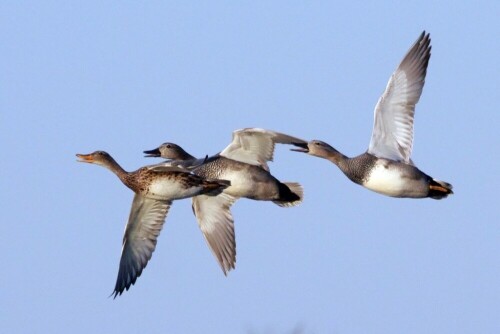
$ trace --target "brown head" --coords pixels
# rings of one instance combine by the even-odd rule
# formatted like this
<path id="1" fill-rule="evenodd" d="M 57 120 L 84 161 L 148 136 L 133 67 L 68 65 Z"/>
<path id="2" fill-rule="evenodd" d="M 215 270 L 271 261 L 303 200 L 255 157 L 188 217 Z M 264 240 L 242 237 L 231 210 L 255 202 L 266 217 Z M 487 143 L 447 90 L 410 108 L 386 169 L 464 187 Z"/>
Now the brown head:
<path id="1" fill-rule="evenodd" d="M 161 157 L 165 159 L 174 160 L 185 160 L 196 159 L 188 153 L 180 146 L 174 143 L 168 143 L 168 142 L 161 145 L 157 148 L 152 150 L 144 151 L 146 157 Z"/>
<path id="2" fill-rule="evenodd" d="M 107 152 L 103 151 L 95 151 L 95 152 L 88 154 L 77 154 L 75 155 L 79 158 L 78 162 L 82 162 L 95 164 L 103 166 L 108 168 L 112 165 L 117 163 L 115 161 Z"/>
<path id="3" fill-rule="evenodd" d="M 103 164 L 103 162 L 110 159 L 111 157 L 107 152 L 103 151 L 95 151 L 95 152 L 88 154 L 76 154 L 76 156 L 81 160 L 78 160 L 78 162 L 82 162 L 99 164 Z"/>

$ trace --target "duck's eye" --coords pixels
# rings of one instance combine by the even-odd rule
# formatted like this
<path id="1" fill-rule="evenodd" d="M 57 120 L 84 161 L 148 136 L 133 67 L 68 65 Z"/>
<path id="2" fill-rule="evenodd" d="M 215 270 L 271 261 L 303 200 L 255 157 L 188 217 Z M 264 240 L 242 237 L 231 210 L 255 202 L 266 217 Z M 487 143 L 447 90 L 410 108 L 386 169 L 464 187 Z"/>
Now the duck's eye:
<path id="1" fill-rule="evenodd" d="M 316 141 L 315 145 L 320 146 L 321 146 L 321 143 L 317 142 Z"/>
<path id="2" fill-rule="evenodd" d="M 171 145 L 169 144 L 165 146 L 168 148 L 171 148 Z"/>

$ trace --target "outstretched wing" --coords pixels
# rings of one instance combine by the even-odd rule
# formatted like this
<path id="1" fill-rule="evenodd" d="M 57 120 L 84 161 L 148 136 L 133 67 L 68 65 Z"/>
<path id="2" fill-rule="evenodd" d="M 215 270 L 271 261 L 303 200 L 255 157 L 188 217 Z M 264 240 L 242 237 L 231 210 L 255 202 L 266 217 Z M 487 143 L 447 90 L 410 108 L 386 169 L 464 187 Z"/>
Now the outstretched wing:
<path id="1" fill-rule="evenodd" d="M 374 126 L 368 152 L 378 157 L 409 163 L 413 144 L 413 129 L 415 106 L 421 95 L 425 80 L 426 72 L 431 53 L 430 36 L 424 31 L 407 53 L 398 67 L 392 75 L 383 94 L 376 105 L 374 113 Z"/>
<path id="2" fill-rule="evenodd" d="M 128 290 L 136 281 L 151 258 L 156 246 L 157 240 L 162 228 L 167 214 L 172 202 L 171 201 L 155 200 L 136 194 L 133 201 L 128 223 L 127 223 L 123 240 L 123 245 L 116 285 L 113 293 L 115 297 L 122 294 L 124 290 Z"/>
<path id="3" fill-rule="evenodd" d="M 236 247 L 233 218 L 230 209 L 236 199 L 235 197 L 222 193 L 216 196 L 199 195 L 192 198 L 192 207 L 200 228 L 210 249 L 218 262 L 225 275 L 231 270 L 235 268 L 236 256 Z"/>
<path id="4" fill-rule="evenodd" d="M 259 166 L 268 171 L 270 171 L 266 161 L 272 161 L 273 157 L 274 149 L 276 143 L 286 144 L 299 143 L 308 143 L 301 139 L 281 133 L 273 131 L 257 128 L 247 128 L 234 131 L 233 134 L 233 140 L 220 154 L 221 156 L 250 164 Z"/>

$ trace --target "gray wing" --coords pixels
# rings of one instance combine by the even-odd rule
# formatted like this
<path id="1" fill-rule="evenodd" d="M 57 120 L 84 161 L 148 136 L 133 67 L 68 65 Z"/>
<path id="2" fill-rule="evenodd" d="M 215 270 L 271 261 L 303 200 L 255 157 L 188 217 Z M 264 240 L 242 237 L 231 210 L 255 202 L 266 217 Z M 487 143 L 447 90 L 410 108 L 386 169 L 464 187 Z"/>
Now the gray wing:
<path id="1" fill-rule="evenodd" d="M 117 279 L 114 291 L 114 297 L 122 294 L 124 290 L 128 290 L 136 281 L 151 258 L 156 246 L 157 240 L 162 228 L 167 214 L 172 202 L 168 201 L 153 200 L 140 195 L 136 194 L 133 201 L 128 223 L 127 223 L 123 240 L 122 251 Z"/>
<path id="2" fill-rule="evenodd" d="M 257 128 L 247 128 L 234 131 L 233 134 L 233 140 L 220 154 L 221 156 L 250 164 L 259 166 L 268 171 L 270 171 L 266 161 L 273 161 L 274 148 L 276 143 L 284 144 L 301 143 L 308 143 L 301 139 L 278 132 Z"/>
<path id="3" fill-rule="evenodd" d="M 378 157 L 409 163 L 413 144 L 413 128 L 415 107 L 421 95 L 425 80 L 426 72 L 431 53 L 430 36 L 424 31 L 407 53 L 402 61 L 391 77 L 384 92 L 376 105 L 374 113 L 374 126 L 368 152 Z"/>
<path id="4" fill-rule="evenodd" d="M 231 270 L 235 268 L 236 256 L 236 246 L 234 228 L 234 223 L 230 208 L 237 198 L 223 193 L 216 196 L 199 195 L 192 198 L 192 202 L 193 210 L 201 230 L 209 247 L 219 264 L 225 275 Z"/>

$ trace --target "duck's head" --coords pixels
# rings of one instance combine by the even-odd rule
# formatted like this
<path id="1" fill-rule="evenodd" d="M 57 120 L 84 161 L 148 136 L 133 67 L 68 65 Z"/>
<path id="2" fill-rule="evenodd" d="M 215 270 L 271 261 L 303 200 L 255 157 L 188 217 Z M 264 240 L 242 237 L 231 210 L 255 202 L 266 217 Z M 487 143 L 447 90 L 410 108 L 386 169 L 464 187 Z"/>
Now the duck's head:
<path id="1" fill-rule="evenodd" d="M 152 150 L 142 151 L 146 154 L 145 157 L 161 157 L 165 159 L 178 160 L 183 160 L 188 159 L 193 157 L 183 150 L 180 146 L 174 143 L 164 143 L 157 148 Z"/>
<path id="2" fill-rule="evenodd" d="M 328 155 L 327 154 L 332 152 L 336 152 L 336 150 L 331 146 L 325 142 L 318 140 L 312 140 L 307 143 L 292 143 L 299 148 L 292 149 L 290 150 L 305 153 L 311 155 L 320 157 L 324 157 Z"/>
<path id="3" fill-rule="evenodd" d="M 80 159 L 77 161 L 82 162 L 91 163 L 101 165 L 105 165 L 109 164 L 109 162 L 113 160 L 112 158 L 107 152 L 103 151 L 95 151 L 95 152 L 88 154 L 76 154 L 76 156 Z"/>

